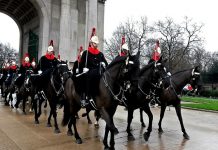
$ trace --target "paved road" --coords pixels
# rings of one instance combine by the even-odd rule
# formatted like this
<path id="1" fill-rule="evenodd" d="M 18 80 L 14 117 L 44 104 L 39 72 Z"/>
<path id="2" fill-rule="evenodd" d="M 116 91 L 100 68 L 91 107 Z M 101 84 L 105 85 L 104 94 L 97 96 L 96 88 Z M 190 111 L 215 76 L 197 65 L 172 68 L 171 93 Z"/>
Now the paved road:
<path id="1" fill-rule="evenodd" d="M 167 111 L 163 123 L 163 128 L 165 132 L 161 135 L 158 134 L 157 129 L 157 121 L 158 123 L 160 108 L 152 108 L 152 110 L 154 117 L 153 131 L 148 142 L 143 141 L 142 133 L 147 130 L 141 127 L 139 121 L 139 111 L 135 111 L 132 127 L 135 138 L 135 141 L 128 141 L 126 131 L 125 133 L 126 125 L 126 118 L 127 112 L 121 107 L 119 107 L 115 115 L 115 123 L 121 133 L 115 136 L 116 148 L 118 150 L 184 150 L 218 150 L 218 113 L 214 113 L 198 111 L 183 109 L 182 112 L 186 129 L 190 137 L 190 140 L 184 140 L 182 134 L 178 120 L 174 109 Z M 53 128 L 46 127 L 46 119 L 48 110 L 44 110 L 44 114 L 41 116 L 39 125 L 35 125 L 33 119 L 33 114 L 29 113 L 27 115 L 23 115 L 19 109 L 18 110 L 12 109 L 7 106 L 4 106 L 1 102 L 0 107 L 0 150 L 72 150 L 98 150 L 104 148 L 102 142 L 105 124 L 103 120 L 100 120 L 100 128 L 95 130 L 94 125 L 88 125 L 86 118 L 80 118 L 78 121 L 78 130 L 84 143 L 80 145 L 76 144 L 74 137 L 66 136 L 66 127 L 60 127 L 62 133 L 58 134 L 53 133 Z M 63 110 L 59 110 L 58 112 L 59 124 L 61 121 Z M 144 115 L 145 121 L 147 121 L 146 115 Z M 90 116 L 94 116 L 92 112 Z M 93 123 L 95 119 L 92 117 Z M 84 110 L 79 113 L 81 114 Z"/>

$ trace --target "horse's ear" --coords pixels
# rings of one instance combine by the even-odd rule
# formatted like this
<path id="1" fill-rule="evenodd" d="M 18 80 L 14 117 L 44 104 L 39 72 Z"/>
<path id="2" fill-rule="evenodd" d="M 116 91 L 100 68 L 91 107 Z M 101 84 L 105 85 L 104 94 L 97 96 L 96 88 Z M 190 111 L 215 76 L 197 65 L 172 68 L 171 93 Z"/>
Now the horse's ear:
<path id="1" fill-rule="evenodd" d="M 196 72 L 200 72 L 200 66 L 196 66 L 195 69 Z"/>
<path id="2" fill-rule="evenodd" d="M 158 61 L 158 62 L 162 62 L 162 55 L 159 60 Z"/>

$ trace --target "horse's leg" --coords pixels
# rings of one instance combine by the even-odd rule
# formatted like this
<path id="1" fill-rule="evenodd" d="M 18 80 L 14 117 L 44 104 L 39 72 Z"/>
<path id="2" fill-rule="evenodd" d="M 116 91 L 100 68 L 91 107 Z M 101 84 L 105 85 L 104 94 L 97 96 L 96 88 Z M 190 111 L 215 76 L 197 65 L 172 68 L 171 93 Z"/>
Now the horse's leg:
<path id="1" fill-rule="evenodd" d="M 114 136 L 114 131 L 109 131 L 111 132 L 110 145 L 110 150 L 115 150 L 115 146 L 114 148 L 115 145 Z"/>
<path id="2" fill-rule="evenodd" d="M 35 117 L 34 115 L 35 120 L 35 124 L 39 124 L 38 116 L 37 109 L 37 105 L 39 98 L 38 100 L 38 96 L 36 93 L 33 100 L 33 106 Z"/>
<path id="3" fill-rule="evenodd" d="M 147 105 L 144 105 L 144 107 L 142 107 L 145 112 L 148 116 L 149 120 L 149 124 L 147 130 L 148 131 L 144 133 L 144 137 L 145 141 L 149 141 L 148 140 L 150 136 L 151 131 L 152 133 L 152 127 L 153 119 L 153 115 L 150 109 L 149 104 L 145 104 Z"/>
<path id="4" fill-rule="evenodd" d="M 141 125 L 142 127 L 146 127 L 143 119 L 143 109 L 141 108 L 139 109 L 140 113 L 140 119 Z"/>
<path id="5" fill-rule="evenodd" d="M 60 130 L 58 126 L 57 119 L 57 114 L 56 107 L 57 107 L 55 103 L 54 105 L 52 113 L 53 112 L 54 123 L 55 129 L 55 133 L 60 133 Z"/>
<path id="6" fill-rule="evenodd" d="M 100 115 L 99 111 L 97 109 L 94 114 L 96 118 L 96 120 L 95 125 L 94 123 L 95 128 L 99 128 L 99 123 L 98 123 L 101 116 Z"/>
<path id="7" fill-rule="evenodd" d="M 49 115 L 47 122 L 47 127 L 52 127 L 51 122 L 51 117 L 53 112 L 52 111 L 52 107 L 49 109 L 51 109 Z"/>
<path id="8" fill-rule="evenodd" d="M 135 140 L 135 139 L 131 132 L 131 123 L 133 118 L 133 114 L 134 110 L 133 109 L 129 107 L 128 110 L 128 115 L 127 119 L 128 123 L 126 131 L 127 131 L 128 135 L 128 140 L 133 141 L 131 140 Z"/>
<path id="9" fill-rule="evenodd" d="M 26 101 L 28 97 L 24 96 L 23 99 L 23 114 L 26 114 L 26 109 L 25 111 L 26 107 Z"/>
<path id="10" fill-rule="evenodd" d="M 44 100 L 43 99 L 41 95 L 40 94 L 36 94 L 38 95 L 38 103 L 39 101 L 38 106 L 38 112 L 37 117 L 39 118 L 42 112 L 41 107 Z"/>
<path id="11" fill-rule="evenodd" d="M 158 130 L 161 135 L 163 132 L 162 126 L 162 122 L 164 115 L 167 105 L 166 104 L 162 104 L 161 107 L 160 115 L 160 119 L 158 124 L 159 128 Z"/>
<path id="12" fill-rule="evenodd" d="M 9 95 L 9 101 L 11 102 L 10 107 L 13 108 L 14 108 L 13 105 L 13 101 L 12 92 L 10 90 Z"/>
<path id="13" fill-rule="evenodd" d="M 104 119 L 110 130 L 112 130 L 116 133 L 118 133 L 119 132 L 115 126 L 113 122 L 113 120 L 111 120 L 111 118 L 108 113 L 103 106 L 101 109 L 99 109 L 100 112 L 103 119 Z M 116 109 L 115 110 L 114 113 L 116 110 L 117 105 L 115 108 L 112 109 Z"/>
<path id="14" fill-rule="evenodd" d="M 88 124 L 92 124 L 92 122 L 90 118 L 89 114 L 91 110 L 89 108 L 89 111 L 86 107 L 87 115 Z"/>
<path id="15" fill-rule="evenodd" d="M 175 105 L 175 109 L 179 120 L 180 122 L 181 127 L 183 134 L 184 138 L 186 139 L 190 139 L 189 135 L 187 134 L 184 126 L 182 117 L 181 112 L 181 105 L 179 104 L 177 105 Z"/>
<path id="16" fill-rule="evenodd" d="M 105 127 L 105 132 L 104 136 L 103 143 L 105 147 L 104 149 L 107 150 L 111 149 L 109 148 L 107 140 L 109 131 L 109 126 L 108 128 L 107 123 Z"/>
<path id="17" fill-rule="evenodd" d="M 73 117 L 72 115 L 70 121 L 71 119 L 73 124 L 74 130 L 75 135 L 74 135 L 76 139 L 76 143 L 78 144 L 82 144 L 82 140 L 79 135 L 77 130 L 76 123 L 76 118 L 74 113 Z"/>
<path id="18" fill-rule="evenodd" d="M 68 136 L 72 136 L 73 134 L 72 127 L 73 121 L 71 117 L 68 123 L 68 129 L 67 134 Z"/>

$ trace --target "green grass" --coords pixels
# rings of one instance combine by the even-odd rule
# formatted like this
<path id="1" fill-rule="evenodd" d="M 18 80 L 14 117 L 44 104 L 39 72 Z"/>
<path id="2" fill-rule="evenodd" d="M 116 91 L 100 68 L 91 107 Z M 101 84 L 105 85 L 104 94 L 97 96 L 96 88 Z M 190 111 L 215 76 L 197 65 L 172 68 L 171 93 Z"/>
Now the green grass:
<path id="1" fill-rule="evenodd" d="M 198 109 L 202 109 L 209 110 L 218 111 L 218 99 L 203 98 L 201 97 L 192 97 L 184 96 L 181 98 L 183 102 L 190 102 L 188 103 L 182 103 L 182 106 L 192 108 Z"/>

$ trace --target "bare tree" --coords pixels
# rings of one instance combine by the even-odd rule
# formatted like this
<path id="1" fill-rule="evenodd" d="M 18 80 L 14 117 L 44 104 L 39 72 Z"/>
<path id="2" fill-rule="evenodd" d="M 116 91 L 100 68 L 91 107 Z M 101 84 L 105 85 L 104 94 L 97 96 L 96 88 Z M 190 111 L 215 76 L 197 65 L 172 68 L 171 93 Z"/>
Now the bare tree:
<path id="1" fill-rule="evenodd" d="M 152 28 L 151 26 L 151 32 L 160 36 L 161 40 L 162 54 L 167 58 L 169 62 L 168 66 L 170 70 L 177 70 L 185 66 L 190 66 L 192 57 L 196 53 L 194 52 L 198 52 L 198 56 L 199 55 L 201 51 L 195 51 L 200 49 L 199 44 L 200 46 L 204 42 L 200 35 L 203 25 L 204 24 L 201 24 L 193 23 L 193 21 L 187 17 L 185 17 L 183 22 L 179 24 L 175 23 L 173 19 L 171 18 L 165 18 L 165 20 L 156 22 Z"/>
<path id="2" fill-rule="evenodd" d="M 130 53 L 135 50 L 138 50 L 142 52 L 142 57 L 144 56 L 143 53 L 144 48 L 145 50 L 146 44 L 146 37 L 147 27 L 146 29 L 147 22 L 147 18 L 145 17 L 140 17 L 142 18 L 138 21 L 136 21 L 132 19 L 127 19 L 127 20 L 124 24 L 120 24 L 117 28 L 113 33 L 112 38 L 108 39 L 110 40 L 105 40 L 105 55 L 108 60 L 113 60 L 114 57 L 118 55 L 121 48 L 121 42 L 122 36 L 125 36 L 127 42 L 130 50 Z"/>
<path id="3" fill-rule="evenodd" d="M 17 61 L 18 59 L 18 54 L 16 50 L 12 48 L 10 44 L 9 43 L 5 44 L 0 43 L 0 65 L 1 65 L 5 62 L 11 62 L 9 61 L 13 60 Z"/>

